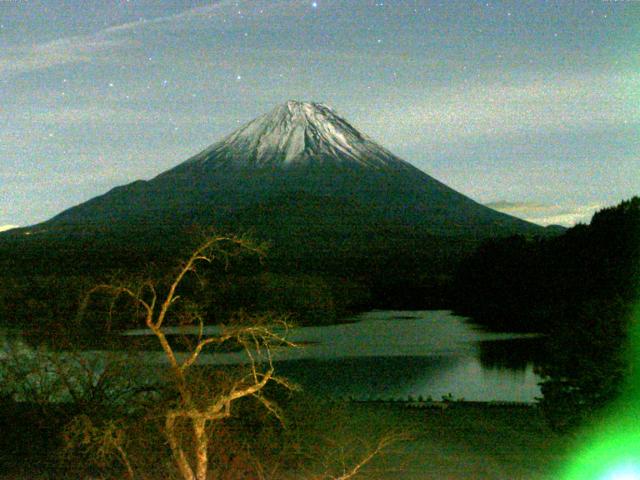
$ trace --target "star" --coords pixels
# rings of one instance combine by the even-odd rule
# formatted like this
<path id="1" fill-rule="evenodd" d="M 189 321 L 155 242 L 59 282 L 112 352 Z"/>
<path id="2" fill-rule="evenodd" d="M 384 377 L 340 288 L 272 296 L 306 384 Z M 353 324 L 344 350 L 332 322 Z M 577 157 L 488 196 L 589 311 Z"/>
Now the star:
<path id="1" fill-rule="evenodd" d="M 312 2 L 311 6 L 313 7 L 311 8 L 317 8 L 318 6 L 317 2 Z"/>

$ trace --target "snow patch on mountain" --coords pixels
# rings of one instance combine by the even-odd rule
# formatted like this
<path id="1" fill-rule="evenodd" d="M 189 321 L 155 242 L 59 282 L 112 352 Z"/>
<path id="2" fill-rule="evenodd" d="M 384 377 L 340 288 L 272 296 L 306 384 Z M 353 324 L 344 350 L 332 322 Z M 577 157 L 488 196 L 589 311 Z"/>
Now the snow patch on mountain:
<path id="1" fill-rule="evenodd" d="M 234 164 L 238 166 L 280 166 L 285 167 L 296 164 L 330 163 L 351 164 L 377 169 L 406 168 L 410 165 L 394 155 L 358 131 L 326 105 L 318 103 L 288 101 L 245 125 L 222 140 L 185 162 L 189 164 Z"/>

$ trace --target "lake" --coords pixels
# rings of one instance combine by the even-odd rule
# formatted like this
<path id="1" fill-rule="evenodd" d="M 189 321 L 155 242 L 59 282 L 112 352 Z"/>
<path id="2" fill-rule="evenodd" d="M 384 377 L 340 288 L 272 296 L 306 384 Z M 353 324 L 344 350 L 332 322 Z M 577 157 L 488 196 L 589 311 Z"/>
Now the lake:
<path id="1" fill-rule="evenodd" d="M 541 348 L 541 338 L 535 335 L 487 332 L 448 311 L 371 311 L 352 317 L 353 322 L 321 327 L 300 327 L 291 331 L 288 338 L 305 346 L 278 351 L 275 355 L 277 373 L 298 383 L 305 389 L 319 395 L 360 399 L 383 399 L 432 398 L 439 401 L 445 394 L 471 401 L 533 402 L 540 395 L 539 378 L 534 371 L 534 361 Z M 203 354 L 201 360 L 204 364 L 229 364 L 243 362 L 243 353 Z M 162 353 L 147 356 L 149 362 L 161 361 Z M 146 330 L 128 331 L 129 335 L 148 335 Z M 209 334 L 219 333 L 218 327 L 206 327 Z"/>
<path id="2" fill-rule="evenodd" d="M 367 400 L 379 399 L 388 400 L 415 398 L 439 400 L 444 396 L 473 401 L 533 402 L 540 395 L 539 378 L 534 371 L 534 360 L 540 355 L 542 339 L 536 335 L 487 332 L 448 311 L 370 311 L 350 318 L 350 323 L 317 327 L 298 327 L 289 332 L 288 339 L 304 346 L 279 350 L 274 353 L 277 374 L 288 378 L 310 392 L 321 396 Z M 226 365 L 246 362 L 245 352 L 202 354 L 198 363 L 208 365 Z M 148 351 L 141 354 L 146 365 L 144 377 L 151 378 L 158 371 L 155 366 L 166 362 L 162 351 Z M 105 352 L 91 351 L 82 354 L 98 360 L 97 365 L 104 364 Z M 127 336 L 150 335 L 148 329 L 126 331 Z M 165 329 L 170 334 L 188 334 L 194 332 L 184 329 Z M 205 327 L 205 333 L 213 335 L 220 332 L 220 327 Z M 6 347 L 0 331 L 0 356 Z"/>

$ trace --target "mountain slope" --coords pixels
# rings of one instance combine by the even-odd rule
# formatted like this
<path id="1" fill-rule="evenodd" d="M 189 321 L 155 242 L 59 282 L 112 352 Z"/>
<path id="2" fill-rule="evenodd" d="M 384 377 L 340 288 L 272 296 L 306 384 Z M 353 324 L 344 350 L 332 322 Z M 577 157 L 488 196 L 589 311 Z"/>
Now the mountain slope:
<path id="1" fill-rule="evenodd" d="M 446 308 L 454 268 L 485 238 L 516 234 L 546 235 L 545 229 L 481 205 L 405 162 L 361 133 L 324 104 L 289 102 L 254 120 L 193 157 L 150 180 L 130 183 L 69 209 L 40 224 L 0 234 L 0 266 L 5 273 L 25 274 L 101 276 L 108 271 L 123 269 L 133 273 L 171 266 L 197 243 L 192 234 L 205 226 L 224 232 L 249 233 L 252 238 L 271 242 L 264 269 L 295 278 L 299 273 L 321 276 L 337 290 L 336 298 L 351 299 L 352 292 L 341 292 L 339 285 L 356 285 L 357 292 L 365 292 L 368 307 L 391 308 Z M 258 266 L 243 263 L 242 271 L 249 276 Z"/>
<path id="2" fill-rule="evenodd" d="M 342 228 L 375 230 L 376 225 L 434 235 L 483 237 L 516 233 L 543 234 L 542 228 L 483 206 L 450 188 L 397 157 L 361 133 L 325 105 L 290 101 L 249 123 L 227 137 L 186 161 L 148 181 L 133 182 L 65 211 L 48 221 L 36 226 L 32 230 L 95 228 L 106 230 L 133 226 L 182 228 L 194 224 L 212 224 L 229 228 L 250 228 L 269 239 L 291 220 L 288 210 L 293 202 L 297 210 L 308 213 L 329 230 Z M 305 230 L 303 213 L 298 216 L 299 226 L 287 225 L 289 229 Z M 256 218 L 257 212 L 263 211 L 271 205 L 272 213 Z"/>

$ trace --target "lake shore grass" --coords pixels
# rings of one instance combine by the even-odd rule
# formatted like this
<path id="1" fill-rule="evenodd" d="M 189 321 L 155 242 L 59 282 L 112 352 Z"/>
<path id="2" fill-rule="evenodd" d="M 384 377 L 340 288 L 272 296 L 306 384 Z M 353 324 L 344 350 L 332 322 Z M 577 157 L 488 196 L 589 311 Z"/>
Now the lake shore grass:
<path id="1" fill-rule="evenodd" d="M 351 416 L 347 427 L 355 438 L 369 436 L 368 426 L 373 422 L 383 423 L 398 432 L 409 434 L 409 439 L 394 444 L 365 467 L 360 478 L 382 480 L 398 479 L 403 480 L 521 479 L 525 480 L 552 479 L 559 466 L 565 461 L 570 451 L 571 436 L 555 434 L 549 429 L 536 405 L 515 405 L 462 402 L 433 403 L 425 408 L 409 408 L 405 402 L 350 402 L 348 406 Z M 40 479 L 55 478 L 47 468 L 49 462 L 44 458 L 29 458 L 32 449 L 20 450 L 14 443 L 11 451 L 0 451 L 0 479 Z"/>
<path id="2" fill-rule="evenodd" d="M 412 438 L 391 448 L 387 454 L 372 462 L 364 478 L 374 478 L 380 480 L 401 479 L 405 480 L 478 479 L 488 480 L 509 479 L 554 479 L 554 474 L 566 459 L 570 450 L 571 436 L 554 433 L 546 423 L 539 409 L 534 405 L 473 402 L 435 402 L 424 408 L 409 408 L 402 402 L 385 402 L 381 403 L 358 404 L 357 408 L 372 416 L 387 416 L 395 427 L 410 433 Z"/>

